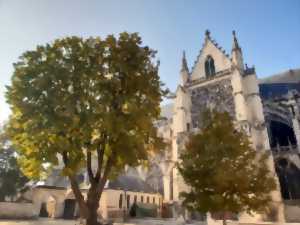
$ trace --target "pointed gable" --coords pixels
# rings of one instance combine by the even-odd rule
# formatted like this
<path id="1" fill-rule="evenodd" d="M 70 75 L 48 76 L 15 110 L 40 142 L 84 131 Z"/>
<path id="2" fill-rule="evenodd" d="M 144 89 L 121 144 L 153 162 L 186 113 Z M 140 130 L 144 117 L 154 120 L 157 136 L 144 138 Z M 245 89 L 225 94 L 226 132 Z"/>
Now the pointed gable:
<path id="1" fill-rule="evenodd" d="M 222 49 L 216 46 L 218 45 L 207 35 L 203 46 L 193 68 L 191 72 L 191 80 L 195 80 L 206 77 L 205 66 L 206 59 L 210 56 L 213 59 L 215 72 L 217 73 L 220 71 L 228 69 L 231 67 L 231 61 L 224 51 L 220 50 Z"/>

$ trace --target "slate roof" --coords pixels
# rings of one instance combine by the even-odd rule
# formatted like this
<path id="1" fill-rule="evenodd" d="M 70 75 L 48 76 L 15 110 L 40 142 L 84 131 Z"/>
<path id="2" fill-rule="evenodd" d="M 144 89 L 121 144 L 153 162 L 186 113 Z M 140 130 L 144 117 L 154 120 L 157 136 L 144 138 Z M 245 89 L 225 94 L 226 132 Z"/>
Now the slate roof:
<path id="1" fill-rule="evenodd" d="M 122 175 L 112 181 L 109 181 L 107 189 L 117 189 L 129 191 L 139 192 L 152 193 L 156 193 L 156 191 L 149 185 L 143 180 L 141 178 L 134 176 Z"/>
<path id="2" fill-rule="evenodd" d="M 300 68 L 296 69 L 293 69 L 280 73 L 270 76 L 265 78 L 259 79 L 259 83 L 263 84 L 272 83 L 299 83 L 300 81 Z"/>
<path id="3" fill-rule="evenodd" d="M 288 93 L 288 91 L 295 90 L 297 90 L 300 94 L 300 69 L 292 69 L 294 70 L 290 70 L 270 76 L 259 80 L 259 84 L 260 94 L 263 100 L 278 98 Z"/>
<path id="4" fill-rule="evenodd" d="M 48 187 L 51 186 L 59 188 L 68 188 L 70 187 L 70 183 L 68 178 L 63 176 L 61 176 L 61 171 L 56 169 L 55 168 L 52 172 L 52 173 L 46 180 L 42 181 L 41 180 L 41 184 Z M 78 183 L 81 184 L 84 182 L 84 178 L 83 174 L 78 174 L 76 178 Z"/>
<path id="5" fill-rule="evenodd" d="M 69 181 L 66 177 L 61 176 L 60 172 L 61 171 L 53 169 L 52 173 L 46 180 L 42 182 L 44 186 L 48 186 L 46 187 L 52 186 L 60 188 L 66 188 L 70 186 Z"/>
<path id="6" fill-rule="evenodd" d="M 277 98 L 283 97 L 281 96 L 288 94 L 288 91 L 295 90 L 297 90 L 300 94 L 300 83 L 265 83 L 263 84 L 259 84 L 260 95 L 263 100 L 267 100 Z"/>

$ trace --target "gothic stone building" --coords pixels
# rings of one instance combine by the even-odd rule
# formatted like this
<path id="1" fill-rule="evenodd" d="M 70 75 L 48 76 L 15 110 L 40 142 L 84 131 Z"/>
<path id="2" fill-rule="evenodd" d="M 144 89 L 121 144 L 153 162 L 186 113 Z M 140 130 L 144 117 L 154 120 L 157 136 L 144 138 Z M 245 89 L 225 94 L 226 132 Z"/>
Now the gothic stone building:
<path id="1" fill-rule="evenodd" d="M 199 113 L 205 108 L 214 108 L 220 111 L 227 111 L 234 119 L 237 125 L 244 129 L 248 134 L 254 148 L 258 151 L 268 151 L 272 153 L 269 161 L 269 165 L 272 171 L 276 172 L 279 179 L 280 188 L 272 194 L 277 210 L 278 219 L 283 220 L 284 208 L 282 198 L 285 203 L 285 208 L 297 203 L 300 198 L 300 165 L 298 144 L 300 143 L 299 116 L 300 70 L 293 70 L 264 79 L 258 80 L 255 69 L 244 64 L 242 51 L 234 31 L 231 55 L 226 54 L 211 37 L 208 30 L 205 35 L 205 41 L 192 69 L 190 71 L 184 54 L 180 74 L 180 82 L 174 95 L 172 104 L 164 107 L 162 111 L 164 117 L 158 123 L 160 134 L 172 143 L 172 148 L 165 157 L 166 161 L 161 165 L 163 177 L 162 181 L 165 201 L 180 201 L 178 193 L 186 188 L 183 181 L 173 165 L 177 160 L 188 133 L 197 131 L 199 126 Z"/>
<path id="2" fill-rule="evenodd" d="M 133 202 L 153 202 L 160 210 L 162 206 L 161 193 L 164 203 L 180 202 L 179 192 L 187 188 L 174 166 L 186 140 L 187 136 L 190 132 L 197 132 L 199 125 L 199 113 L 205 108 L 214 108 L 220 111 L 227 111 L 234 119 L 236 124 L 247 132 L 256 151 L 270 151 L 269 167 L 277 175 L 280 186 L 272 195 L 277 214 L 279 220 L 295 221 L 299 222 L 300 198 L 300 161 L 299 154 L 300 132 L 299 128 L 300 86 L 300 69 L 292 70 L 263 79 L 258 80 L 254 67 L 249 68 L 244 63 L 242 51 L 234 32 L 232 45 L 231 56 L 226 54 L 211 37 L 208 30 L 205 35 L 205 41 L 192 69 L 188 68 L 185 55 L 183 55 L 180 77 L 180 83 L 173 97 L 173 103 L 162 107 L 162 119 L 156 122 L 159 134 L 171 143 L 170 149 L 157 157 L 152 161 L 152 165 L 148 171 L 141 168 L 128 168 L 125 175 L 120 176 L 117 180 L 109 182 L 100 204 L 100 210 L 104 217 L 119 217 L 124 209 L 129 209 Z M 76 212 L 76 205 L 67 180 L 55 173 L 42 184 L 32 189 L 31 194 L 28 198 L 32 200 L 38 212 L 53 217 L 72 217 Z M 80 179 L 87 185 L 87 177 L 83 174 Z M 250 221 L 249 217 L 241 215 L 240 220 Z M 261 220 L 257 216 L 256 220 Z"/>

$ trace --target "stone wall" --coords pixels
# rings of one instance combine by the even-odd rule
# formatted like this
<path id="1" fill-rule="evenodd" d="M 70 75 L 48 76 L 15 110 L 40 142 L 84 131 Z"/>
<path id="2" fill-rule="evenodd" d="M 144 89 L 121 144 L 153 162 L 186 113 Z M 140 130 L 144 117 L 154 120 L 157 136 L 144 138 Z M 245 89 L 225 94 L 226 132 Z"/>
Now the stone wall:
<path id="1" fill-rule="evenodd" d="M 235 107 L 234 100 L 232 92 L 231 80 L 230 79 L 215 80 L 217 81 L 203 86 L 197 87 L 190 87 L 192 106 L 191 112 L 192 116 L 192 123 L 194 128 L 199 127 L 199 123 L 200 115 L 201 111 L 207 108 L 214 108 L 219 111 L 227 111 L 235 119 Z"/>
<path id="2" fill-rule="evenodd" d="M 38 188 L 33 188 L 31 192 L 33 204 L 38 210 L 38 214 L 40 211 L 41 207 L 43 203 L 46 204 L 49 217 L 54 218 L 60 218 L 63 216 L 64 206 L 64 200 L 68 198 L 66 189 L 60 188 L 62 189 L 55 189 L 43 187 L 36 187 Z"/>
<path id="3" fill-rule="evenodd" d="M 149 198 L 149 203 L 153 203 L 157 205 L 157 206 L 161 206 L 162 200 L 162 196 L 158 193 L 148 193 L 138 192 L 126 191 L 126 197 L 129 196 L 129 203 L 130 207 L 134 202 L 134 199 L 136 195 L 137 202 L 142 202 L 142 197 L 144 203 L 148 203 L 147 201 Z M 125 191 L 121 190 L 106 189 L 105 191 L 107 200 L 107 206 L 108 210 L 111 209 L 118 209 L 119 207 L 119 202 L 120 196 L 121 194 L 123 198 L 122 201 L 122 207 L 126 207 L 127 201 L 125 198 Z M 154 198 L 154 203 L 153 201 Z"/>
<path id="4" fill-rule="evenodd" d="M 126 197 L 125 199 L 125 192 L 122 190 L 105 189 L 106 196 L 106 200 L 107 214 L 109 218 L 114 218 L 118 217 L 123 216 L 124 210 L 128 214 L 131 207 L 134 202 L 135 196 L 137 202 L 152 203 L 156 204 L 158 206 L 158 210 L 159 210 L 158 214 L 160 214 L 160 210 L 162 205 L 162 196 L 158 193 L 148 193 L 138 192 L 126 191 Z M 127 208 L 127 201 L 126 199 L 129 196 L 129 208 Z M 120 195 L 122 195 L 122 203 L 120 208 L 120 206 Z"/>
<path id="5" fill-rule="evenodd" d="M 31 203 L 24 203 L 6 202 L 0 202 L 0 219 L 28 219 L 37 218 L 38 216 L 38 209 Z"/>
<path id="6" fill-rule="evenodd" d="M 35 208 L 36 214 L 38 216 L 41 210 L 42 204 L 45 204 L 48 217 L 55 218 L 62 218 L 64 214 L 65 204 L 66 200 L 74 199 L 73 193 L 71 189 L 43 187 L 38 187 L 28 191 L 25 195 L 27 199 L 32 199 L 33 203 L 30 208 Z M 117 217 L 123 214 L 124 209 L 126 209 L 127 201 L 125 198 L 125 193 L 123 190 L 105 189 L 102 194 L 100 201 L 98 212 L 105 219 L 112 216 Z M 143 195 L 143 201 L 145 204 L 149 198 L 149 203 L 154 203 L 161 208 L 162 200 L 162 196 L 158 193 L 146 193 L 126 191 L 126 197 L 130 196 L 129 207 L 130 208 L 134 201 L 135 195 L 137 199 L 137 202 L 141 202 L 141 199 Z M 74 211 L 74 215 L 79 215 L 79 211 L 77 203 Z M 120 209 L 119 205 L 119 200 L 122 193 L 122 205 Z M 82 190 L 84 198 L 86 198 L 86 190 Z M 22 203 L 16 203 L 16 205 L 22 209 Z"/>

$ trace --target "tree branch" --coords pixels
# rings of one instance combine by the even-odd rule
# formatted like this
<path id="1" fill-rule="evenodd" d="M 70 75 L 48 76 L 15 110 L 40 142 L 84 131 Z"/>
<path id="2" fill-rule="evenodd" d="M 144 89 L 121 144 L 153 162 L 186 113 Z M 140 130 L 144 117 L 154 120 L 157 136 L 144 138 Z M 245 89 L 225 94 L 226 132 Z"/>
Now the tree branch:
<path id="1" fill-rule="evenodd" d="M 100 197 L 102 193 L 106 182 L 110 171 L 112 167 L 115 157 L 116 153 L 113 152 L 111 156 L 108 158 L 105 168 L 104 172 L 102 177 L 98 183 L 97 187 L 99 191 Z"/>
<path id="2" fill-rule="evenodd" d="M 91 150 L 90 152 L 87 148 L 87 152 L 86 155 L 87 153 L 87 158 L 86 165 L 89 178 L 90 183 L 96 182 L 95 181 L 91 165 Z"/>
<path id="3" fill-rule="evenodd" d="M 84 199 L 84 197 L 81 192 L 77 181 L 76 180 L 74 176 L 68 176 L 70 181 L 72 190 L 75 197 L 78 202 L 78 204 L 80 208 L 80 212 L 86 219 L 88 216 L 89 211 Z"/>
<path id="4" fill-rule="evenodd" d="M 98 165 L 98 166 L 95 178 L 96 182 L 99 182 L 100 180 L 102 169 L 103 160 L 104 156 L 104 145 L 103 147 L 100 143 L 99 147 L 97 147 L 97 155 L 98 161 L 97 159 Z"/>
<path id="5" fill-rule="evenodd" d="M 68 164 L 68 158 L 67 153 L 65 150 L 62 155 L 63 159 L 63 161 L 66 168 Z"/>
<path id="6" fill-rule="evenodd" d="M 81 215 L 87 218 L 89 211 L 87 207 L 85 202 L 84 197 L 81 192 L 77 181 L 74 175 L 69 174 L 68 177 L 69 178 L 72 190 L 75 197 L 78 202 L 79 208 L 80 206 L 80 211 Z M 68 168 L 68 161 L 69 161 L 67 152 L 65 150 L 62 155 L 65 168 Z"/>

